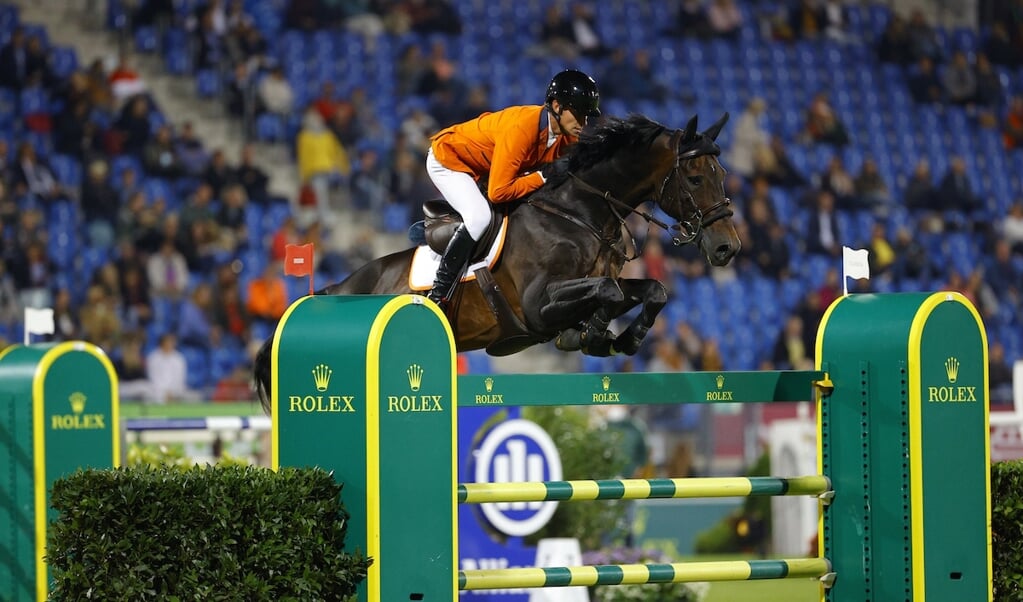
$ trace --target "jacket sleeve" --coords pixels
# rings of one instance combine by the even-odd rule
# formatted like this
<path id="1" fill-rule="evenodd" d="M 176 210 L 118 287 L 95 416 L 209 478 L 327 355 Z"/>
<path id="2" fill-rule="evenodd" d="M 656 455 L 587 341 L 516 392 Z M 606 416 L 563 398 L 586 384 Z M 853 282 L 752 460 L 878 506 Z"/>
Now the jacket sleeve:
<path id="1" fill-rule="evenodd" d="M 520 174 L 535 142 L 535 132 L 516 124 L 508 129 L 497 141 L 492 159 L 488 187 L 488 195 L 493 202 L 498 203 L 511 201 L 520 198 L 542 186 L 543 182 L 542 176 L 536 172 L 524 175 Z"/>

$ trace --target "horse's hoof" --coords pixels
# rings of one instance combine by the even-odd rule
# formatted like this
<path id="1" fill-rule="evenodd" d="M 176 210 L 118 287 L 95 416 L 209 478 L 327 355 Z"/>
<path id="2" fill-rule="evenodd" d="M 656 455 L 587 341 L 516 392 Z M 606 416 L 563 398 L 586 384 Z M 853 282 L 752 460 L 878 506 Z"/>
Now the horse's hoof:
<path id="1" fill-rule="evenodd" d="M 629 336 L 631 337 L 620 337 L 616 339 L 613 344 L 613 348 L 615 352 L 631 356 L 637 354 L 642 340 Z"/>
<path id="2" fill-rule="evenodd" d="M 555 346 L 558 350 L 565 351 L 576 351 L 580 350 L 582 346 L 581 341 L 581 331 L 574 329 L 568 329 L 560 333 L 555 340 Z"/>

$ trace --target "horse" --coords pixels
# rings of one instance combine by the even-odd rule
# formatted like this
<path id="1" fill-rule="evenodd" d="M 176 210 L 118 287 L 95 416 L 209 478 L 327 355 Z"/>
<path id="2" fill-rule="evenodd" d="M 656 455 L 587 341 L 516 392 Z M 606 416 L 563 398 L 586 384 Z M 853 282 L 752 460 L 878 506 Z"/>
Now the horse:
<path id="1" fill-rule="evenodd" d="M 507 205 L 507 235 L 490 280 L 518 329 L 509 333 L 508 323 L 481 286 L 461 283 L 446 312 L 459 352 L 486 348 L 492 355 L 506 355 L 554 339 L 556 349 L 598 356 L 634 354 L 668 298 L 664 285 L 653 279 L 619 278 L 624 263 L 639 256 L 639 249 L 630 258 L 625 233 L 633 237 L 625 218 L 635 213 L 650 223 L 670 231 L 674 245 L 696 243 L 710 265 L 726 266 L 741 248 L 723 183 L 726 171 L 719 162 L 720 148 L 715 140 L 729 117 L 726 113 L 703 133 L 697 130 L 697 115 L 691 118 L 684 129 L 672 129 L 636 113 L 624 118 L 606 117 L 587 127 L 567 153 L 567 176 L 551 179 L 525 198 Z M 426 293 L 409 288 L 410 269 L 415 247 L 370 261 L 341 282 L 323 288 L 315 294 L 326 295 Z M 269 412 L 271 335 L 256 355 L 254 369 L 256 388 L 264 408 Z M 607 330 L 611 321 L 640 305 L 640 311 L 619 335 Z M 650 200 L 676 223 L 670 226 L 639 207 Z M 479 278 L 490 271 L 476 271 Z"/>

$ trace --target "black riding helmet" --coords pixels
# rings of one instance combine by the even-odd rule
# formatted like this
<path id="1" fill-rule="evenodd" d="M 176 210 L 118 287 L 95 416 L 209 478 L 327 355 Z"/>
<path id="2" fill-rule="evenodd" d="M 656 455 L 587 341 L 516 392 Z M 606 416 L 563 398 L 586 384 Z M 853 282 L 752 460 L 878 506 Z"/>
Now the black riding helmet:
<path id="1" fill-rule="evenodd" d="M 592 78 L 581 71 L 573 69 L 567 69 L 555 75 L 548 86 L 545 103 L 550 108 L 552 100 L 557 100 L 562 107 L 570 109 L 576 116 L 585 118 L 598 117 L 602 114 L 599 109 L 599 93 L 596 83 Z"/>

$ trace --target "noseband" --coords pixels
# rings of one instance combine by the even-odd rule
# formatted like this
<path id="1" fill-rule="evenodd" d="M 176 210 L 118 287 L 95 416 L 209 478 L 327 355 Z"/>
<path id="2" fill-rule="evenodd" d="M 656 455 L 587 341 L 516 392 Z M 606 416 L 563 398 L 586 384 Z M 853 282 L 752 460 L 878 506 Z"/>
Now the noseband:
<path id="1" fill-rule="evenodd" d="M 691 209 L 688 216 L 681 218 L 679 222 L 669 227 L 658 223 L 672 234 L 672 242 L 676 247 L 696 241 L 703 229 L 722 219 L 732 217 L 734 213 L 730 208 L 731 199 L 725 196 L 705 212 L 700 209 L 696 202 L 693 190 L 688 184 L 687 180 L 681 177 L 681 162 L 709 154 L 718 155 L 721 151 L 714 145 L 713 149 L 706 149 L 701 146 L 684 152 L 679 151 L 683 130 L 676 130 L 672 137 L 671 147 L 677 150 L 673 169 L 665 175 L 656 200 L 661 207 L 665 206 L 665 194 L 669 190 L 668 185 L 673 177 L 678 181 L 678 197 L 672 201 L 681 208 L 686 201 Z"/>

